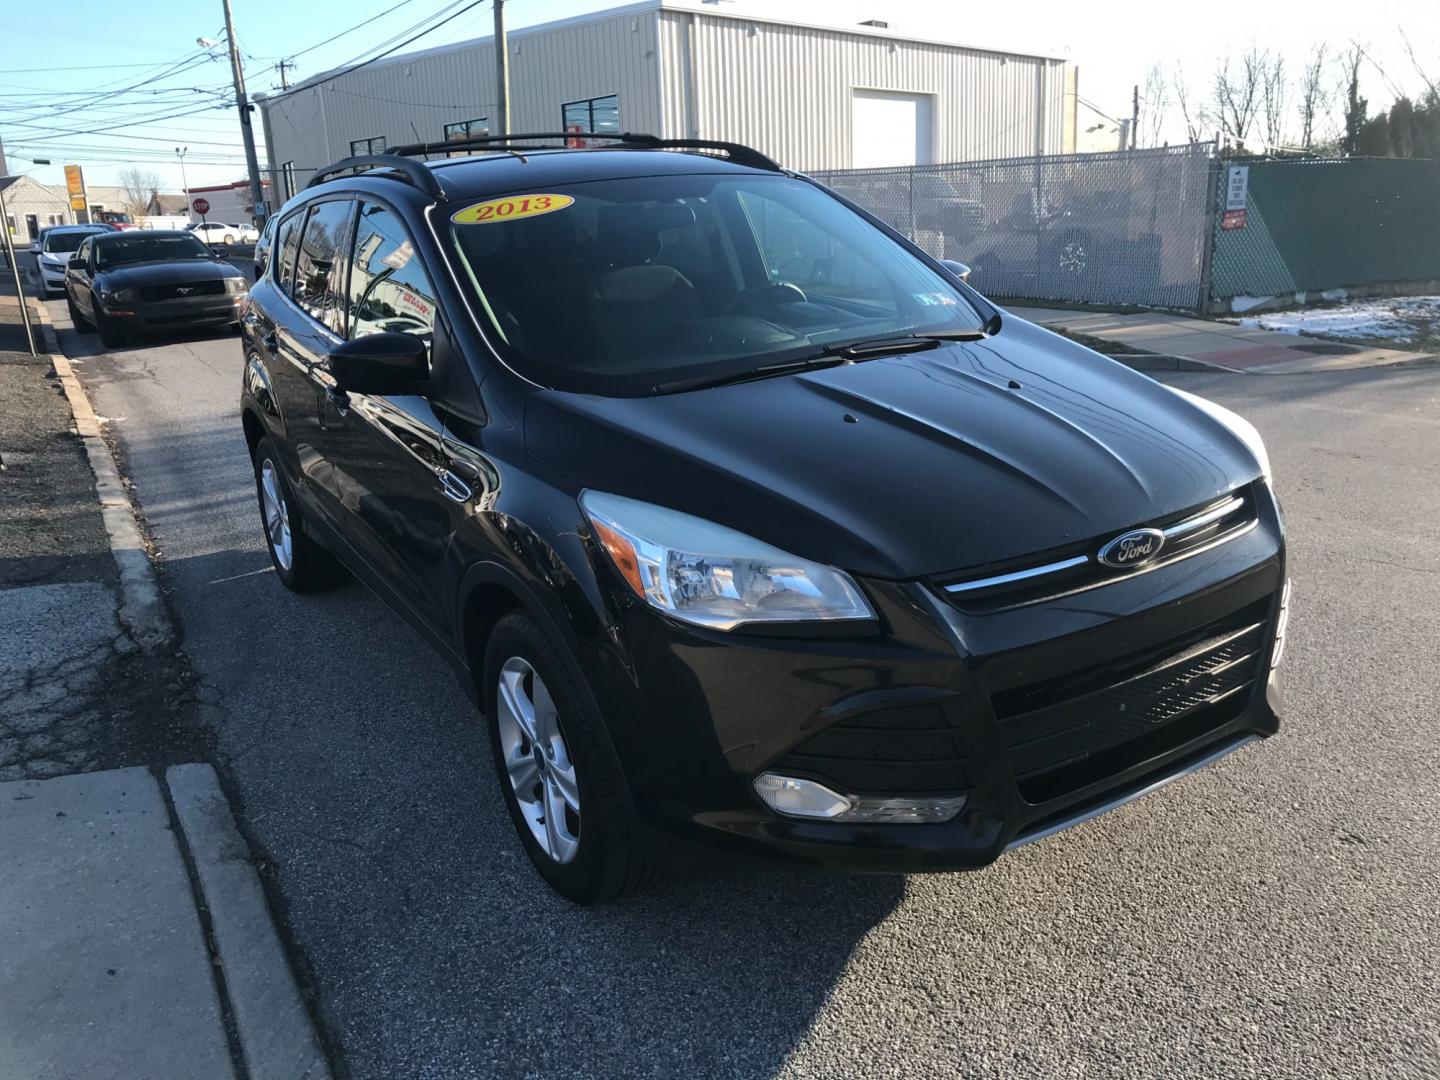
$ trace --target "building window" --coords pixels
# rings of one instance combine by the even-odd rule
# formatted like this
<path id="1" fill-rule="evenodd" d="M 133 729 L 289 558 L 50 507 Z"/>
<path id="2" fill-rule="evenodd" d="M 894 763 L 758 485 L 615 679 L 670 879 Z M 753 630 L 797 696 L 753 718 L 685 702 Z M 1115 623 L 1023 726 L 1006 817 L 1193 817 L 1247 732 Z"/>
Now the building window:
<path id="1" fill-rule="evenodd" d="M 476 119 L 445 124 L 443 128 L 445 142 L 474 136 L 483 136 L 489 133 L 487 116 Z"/>
<path id="2" fill-rule="evenodd" d="M 17 228 L 15 215 L 11 214 L 6 216 L 6 222 L 9 232 L 13 235 L 16 231 Z"/>
<path id="3" fill-rule="evenodd" d="M 281 164 L 281 171 L 283 190 L 281 196 L 282 203 L 289 200 L 296 193 L 295 180 L 295 162 L 291 160 Z"/>
<path id="4" fill-rule="evenodd" d="M 384 135 L 371 138 L 350 141 L 350 156 L 383 153 L 387 144 Z"/>
<path id="5" fill-rule="evenodd" d="M 617 133 L 621 131 L 618 110 L 618 95 L 612 94 L 607 96 L 571 102 L 562 105 L 562 116 L 563 130 L 567 133 Z M 566 143 L 574 147 L 588 146 L 588 140 L 581 138 L 569 138 Z"/>

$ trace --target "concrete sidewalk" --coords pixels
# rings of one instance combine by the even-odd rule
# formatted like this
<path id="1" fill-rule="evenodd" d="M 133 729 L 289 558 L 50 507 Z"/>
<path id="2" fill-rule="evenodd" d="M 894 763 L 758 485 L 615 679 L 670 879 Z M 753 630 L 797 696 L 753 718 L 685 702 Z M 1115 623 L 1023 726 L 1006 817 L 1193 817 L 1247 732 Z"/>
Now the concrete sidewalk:
<path id="1" fill-rule="evenodd" d="M 1297 373 L 1398 365 L 1437 359 L 1434 355 L 1413 353 L 1392 349 L 1361 346 L 1155 312 L 1122 314 L 1024 306 L 1005 309 L 1019 317 L 1055 330 L 1090 336 L 1155 356 L 1119 357 L 1137 367 L 1180 369 L 1199 367 L 1260 374 Z"/>
<path id="2" fill-rule="evenodd" d="M 0 784 L 0 956 L 0 1076 L 22 1078 L 106 1077 L 111 1080 L 228 1079 L 318 1080 L 330 1075 L 274 930 L 255 873 L 212 769 L 204 764 L 167 769 L 163 783 L 148 769 L 132 768 Z"/>

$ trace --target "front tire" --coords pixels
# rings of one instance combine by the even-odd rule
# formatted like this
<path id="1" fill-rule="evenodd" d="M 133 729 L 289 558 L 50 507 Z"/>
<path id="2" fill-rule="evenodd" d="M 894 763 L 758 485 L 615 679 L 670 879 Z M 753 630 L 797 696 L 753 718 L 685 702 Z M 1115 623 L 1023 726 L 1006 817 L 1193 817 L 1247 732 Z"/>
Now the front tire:
<path id="1" fill-rule="evenodd" d="M 103 345 L 107 347 L 120 347 L 126 344 L 127 336 L 124 330 L 115 324 L 113 320 L 105 314 L 96 300 L 92 297 L 92 310 L 94 314 L 94 324 Z"/>
<path id="2" fill-rule="evenodd" d="M 530 615 L 516 611 L 500 620 L 489 637 L 483 666 L 484 704 L 498 780 L 516 831 L 535 868 L 558 893 L 582 906 L 612 900 L 640 888 L 653 874 L 654 866 L 635 851 L 621 797 L 621 781 L 606 752 L 600 720 L 581 679 L 550 635 Z"/>
<path id="3" fill-rule="evenodd" d="M 336 558 L 308 535 L 271 443 L 263 437 L 256 446 L 253 460 L 258 501 L 269 553 L 277 575 L 286 588 L 298 593 L 321 591 L 345 580 L 346 572 Z"/>
<path id="4" fill-rule="evenodd" d="M 68 313 L 74 327 L 78 332 L 85 333 L 93 331 L 93 324 L 83 316 L 67 288 L 65 295 Z"/>
<path id="5" fill-rule="evenodd" d="M 227 247 L 234 245 L 236 241 L 234 235 L 226 233 L 228 234 L 224 234 L 223 241 Z"/>

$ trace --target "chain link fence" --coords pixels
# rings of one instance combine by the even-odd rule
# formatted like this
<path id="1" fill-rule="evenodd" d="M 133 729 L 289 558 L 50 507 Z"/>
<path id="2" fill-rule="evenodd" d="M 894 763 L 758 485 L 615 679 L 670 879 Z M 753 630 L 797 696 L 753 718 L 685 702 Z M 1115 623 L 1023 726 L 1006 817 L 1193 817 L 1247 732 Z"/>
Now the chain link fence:
<path id="1" fill-rule="evenodd" d="M 1440 162 L 1391 158 L 1293 161 L 1227 161 L 1219 179 L 1222 186 L 1230 166 L 1248 167 L 1248 191 L 1243 226 L 1227 228 L 1216 213 L 1210 293 L 1221 307 L 1238 298 L 1268 298 L 1377 285 L 1440 280 Z M 1223 191 L 1217 191 L 1218 205 L 1223 205 Z"/>
<path id="2" fill-rule="evenodd" d="M 814 177 L 865 208 L 939 258 L 955 259 L 972 267 L 971 281 L 986 294 L 1002 298 L 1199 310 L 1204 304 L 1206 251 L 1214 167 L 1214 147 L 1207 143 L 1149 150 L 816 173 Z"/>

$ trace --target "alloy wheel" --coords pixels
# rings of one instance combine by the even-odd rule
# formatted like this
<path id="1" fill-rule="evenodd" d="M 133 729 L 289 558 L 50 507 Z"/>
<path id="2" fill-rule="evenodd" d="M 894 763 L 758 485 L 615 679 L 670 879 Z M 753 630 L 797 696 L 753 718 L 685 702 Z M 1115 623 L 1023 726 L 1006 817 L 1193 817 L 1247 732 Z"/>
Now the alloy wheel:
<path id="1" fill-rule="evenodd" d="M 497 692 L 497 725 L 504 765 L 520 810 L 534 840 L 555 863 L 564 864 L 574 859 L 578 850 L 581 824 L 578 779 L 559 725 L 556 707 L 542 679 L 530 663 L 519 656 L 508 659 L 500 668 Z"/>
<path id="2" fill-rule="evenodd" d="M 291 569 L 293 556 L 292 539 L 288 509 L 278 473 L 271 459 L 267 458 L 261 464 L 262 512 L 267 536 L 277 562 L 287 571 Z"/>

